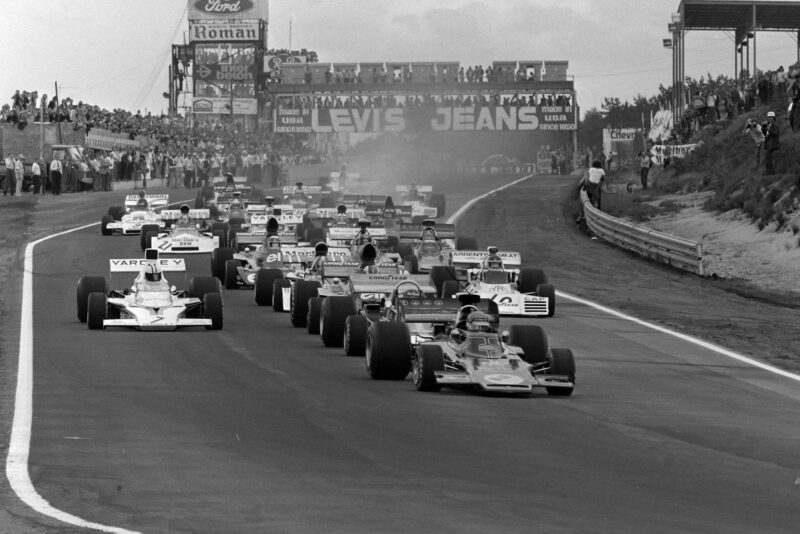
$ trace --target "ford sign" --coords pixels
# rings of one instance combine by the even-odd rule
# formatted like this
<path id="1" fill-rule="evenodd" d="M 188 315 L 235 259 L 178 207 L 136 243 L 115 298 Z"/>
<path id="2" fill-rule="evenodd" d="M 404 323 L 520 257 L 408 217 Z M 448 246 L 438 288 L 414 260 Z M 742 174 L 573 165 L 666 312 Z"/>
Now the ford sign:
<path id="1" fill-rule="evenodd" d="M 233 1 L 219 0 L 196 0 L 194 4 L 195 9 L 200 12 L 211 15 L 227 15 L 244 13 L 253 9 L 255 5 L 253 0 L 237 0 Z"/>

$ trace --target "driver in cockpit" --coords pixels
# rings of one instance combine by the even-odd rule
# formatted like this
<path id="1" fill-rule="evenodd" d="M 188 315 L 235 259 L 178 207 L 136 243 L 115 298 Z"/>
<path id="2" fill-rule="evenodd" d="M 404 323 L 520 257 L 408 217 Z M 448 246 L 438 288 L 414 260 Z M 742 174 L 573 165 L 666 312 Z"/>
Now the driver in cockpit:
<path id="1" fill-rule="evenodd" d="M 225 187 L 224 191 L 227 192 L 232 192 L 236 191 L 236 185 L 233 174 L 231 173 L 225 173 L 226 179 Z"/>
<path id="2" fill-rule="evenodd" d="M 426 225 L 423 229 L 419 238 L 420 240 L 425 241 L 437 241 L 440 239 L 436 233 L 434 228 Z"/>
<path id="3" fill-rule="evenodd" d="M 144 190 L 139 190 L 139 197 L 135 205 L 135 210 L 148 210 L 149 206 L 148 202 L 146 198 L 146 194 Z"/>
<path id="4" fill-rule="evenodd" d="M 188 205 L 184 204 L 180 206 L 180 215 L 176 221 L 175 228 L 181 228 L 183 229 L 192 228 L 196 227 L 194 221 L 190 215 L 190 209 Z"/>
<path id="5" fill-rule="evenodd" d="M 160 291 L 169 290 L 169 285 L 167 281 L 163 276 L 160 268 L 156 262 L 147 262 L 140 270 L 139 274 L 135 280 L 133 290 L 137 292 L 140 291 Z"/>
<path id="6" fill-rule="evenodd" d="M 484 269 L 489 270 L 503 270 L 503 262 L 501 257 L 495 252 L 488 255 L 484 260 Z"/>
<path id="7" fill-rule="evenodd" d="M 364 245 L 368 243 L 372 243 L 372 237 L 365 225 L 362 225 L 358 232 L 352 241 L 352 245 L 356 247 Z"/>

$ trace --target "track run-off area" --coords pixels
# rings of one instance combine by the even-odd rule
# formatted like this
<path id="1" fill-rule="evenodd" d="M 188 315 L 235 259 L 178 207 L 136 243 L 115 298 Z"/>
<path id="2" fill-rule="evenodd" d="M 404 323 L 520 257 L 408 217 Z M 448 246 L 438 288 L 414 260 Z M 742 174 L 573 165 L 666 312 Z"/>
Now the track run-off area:
<path id="1" fill-rule="evenodd" d="M 318 337 L 291 326 L 288 315 L 255 305 L 251 291 L 225 291 L 225 326 L 221 332 L 198 329 L 151 333 L 117 329 L 90 331 L 75 316 L 75 283 L 82 274 L 107 274 L 109 258 L 141 257 L 138 238 L 101 237 L 96 223 L 29 246 L 25 257 L 14 419 L 6 467 L 18 515 L 42 532 L 106 530 L 112 532 L 667 532 L 795 532 L 800 515 L 800 461 L 796 452 L 800 436 L 800 383 L 797 376 L 649 322 L 605 308 L 601 299 L 587 300 L 576 291 L 558 293 L 556 316 L 550 319 L 503 318 L 502 326 L 536 322 L 546 329 L 551 347 L 571 347 L 577 360 L 576 392 L 569 398 L 548 397 L 544 392 L 523 398 L 484 396 L 455 391 L 419 394 L 410 382 L 371 381 L 360 358 L 346 358 L 342 349 L 325 348 Z M 530 197 L 530 212 L 514 214 L 520 221 L 555 216 L 554 199 L 562 197 L 574 181 L 568 177 L 533 177 L 510 187 Z M 487 177 L 436 186 L 447 195 L 448 213 L 515 179 Z M 487 219 L 478 231 L 472 220 L 457 227 L 460 234 L 501 234 L 512 230 Z M 187 256 L 188 276 L 211 274 L 208 255 Z M 522 249 L 523 260 L 550 273 L 548 256 Z M 107 206 L 87 211 L 85 223 L 95 222 Z M 498 202 L 492 192 L 477 204 Z M 652 267 L 630 257 L 640 270 Z M 550 281 L 559 290 L 559 277 L 550 274 Z"/>

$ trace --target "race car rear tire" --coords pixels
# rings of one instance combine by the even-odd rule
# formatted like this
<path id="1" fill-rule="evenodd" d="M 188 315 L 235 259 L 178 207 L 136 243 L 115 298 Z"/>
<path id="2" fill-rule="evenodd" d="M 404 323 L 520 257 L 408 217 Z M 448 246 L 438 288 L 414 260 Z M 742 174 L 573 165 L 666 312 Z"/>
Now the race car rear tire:
<path id="1" fill-rule="evenodd" d="M 206 329 L 221 330 L 223 327 L 223 303 L 222 294 L 218 293 L 206 293 L 203 297 L 203 317 L 207 319 L 211 319 L 212 324 L 206 326 Z"/>
<path id="2" fill-rule="evenodd" d="M 431 267 L 430 272 L 431 281 L 438 292 L 443 291 L 443 285 L 445 281 L 457 281 L 457 277 L 455 268 L 451 266 L 436 265 Z"/>
<path id="3" fill-rule="evenodd" d="M 550 354 L 549 358 L 550 364 L 550 369 L 548 374 L 555 375 L 566 375 L 572 383 L 573 387 L 547 387 L 546 389 L 549 395 L 558 396 L 570 396 L 574 390 L 575 376 L 575 365 L 573 353 L 570 349 L 559 349 L 555 348 L 550 350 Z"/>
<path id="4" fill-rule="evenodd" d="M 315 296 L 308 299 L 307 304 L 307 315 L 306 326 L 308 334 L 316 335 L 320 333 L 320 322 L 322 303 L 323 298 Z"/>
<path id="5" fill-rule="evenodd" d="M 230 259 L 225 262 L 224 275 L 224 285 L 225 289 L 238 289 L 238 281 L 239 277 L 238 273 L 238 269 L 241 264 L 240 260 Z"/>
<path id="6" fill-rule="evenodd" d="M 442 285 L 441 290 L 441 298 L 446 299 L 451 299 L 455 297 L 456 293 L 458 293 L 461 289 L 459 282 L 454 280 L 445 280 Z"/>
<path id="7" fill-rule="evenodd" d="M 432 193 L 430 199 L 430 206 L 437 208 L 437 213 L 436 217 L 441 218 L 445 215 L 446 199 L 445 195 L 440 193 Z"/>
<path id="8" fill-rule="evenodd" d="M 372 324 L 368 330 L 365 352 L 365 364 L 369 375 L 375 380 L 404 380 L 411 370 L 411 345 L 408 327 L 405 323 L 380 321 Z"/>
<path id="9" fill-rule="evenodd" d="M 509 343 L 520 347 L 523 351 L 522 358 L 528 363 L 534 365 L 540 364 L 546 362 L 548 358 L 548 342 L 546 334 L 542 327 L 537 325 L 512 325 L 509 329 Z"/>
<path id="10" fill-rule="evenodd" d="M 472 237 L 460 237 L 462 238 L 457 238 L 456 243 L 456 250 L 478 250 L 478 246 L 476 238 Z"/>
<path id="11" fill-rule="evenodd" d="M 386 250 L 389 252 L 393 252 L 400 253 L 400 244 L 399 237 L 395 235 L 389 235 L 386 239 Z"/>
<path id="12" fill-rule="evenodd" d="M 218 237 L 218 247 L 227 247 L 227 237 L 225 232 L 221 229 L 211 229 L 212 237 Z"/>
<path id="13" fill-rule="evenodd" d="M 91 293 L 100 292 L 107 294 L 108 290 L 108 285 L 105 277 L 95 276 L 82 276 L 79 280 L 77 286 L 77 311 L 79 322 L 87 322 L 88 297 Z"/>
<path id="14" fill-rule="evenodd" d="M 398 250 L 399 255 L 400 254 L 401 258 L 405 259 L 410 256 L 413 255 L 413 248 L 411 245 L 405 244 L 400 244 Z"/>
<path id="15" fill-rule="evenodd" d="M 520 270 L 518 281 L 518 290 L 522 293 L 531 293 L 537 291 L 537 287 L 542 284 L 547 284 L 547 278 L 543 270 L 539 269 L 532 269 L 528 268 Z"/>
<path id="16" fill-rule="evenodd" d="M 442 349 L 439 345 L 424 345 L 418 345 L 413 362 L 412 373 L 412 379 L 418 391 L 428 391 L 435 392 L 441 390 L 441 385 L 436 381 L 435 372 L 444 370 L 444 355 Z"/>
<path id="17" fill-rule="evenodd" d="M 365 351 L 368 325 L 368 320 L 363 315 L 350 315 L 345 322 L 344 345 L 344 351 L 347 356 L 363 356 Z"/>
<path id="18" fill-rule="evenodd" d="M 225 233 L 227 234 L 228 227 L 227 223 L 222 222 L 218 221 L 216 221 L 211 224 L 212 231 L 217 230 L 221 230 Z"/>
<path id="19" fill-rule="evenodd" d="M 283 273 L 280 269 L 270 268 L 265 269 L 260 269 L 255 273 L 254 288 L 254 295 L 256 304 L 260 306 L 272 306 L 274 280 L 283 278 Z"/>
<path id="20" fill-rule="evenodd" d="M 202 276 L 200 277 L 195 277 L 190 280 L 188 287 L 188 291 L 189 297 L 202 300 L 205 295 L 209 293 L 219 293 L 221 292 L 219 280 L 214 277 Z"/>
<path id="21" fill-rule="evenodd" d="M 348 317 L 356 313 L 356 308 L 353 298 L 349 296 L 332 296 L 324 299 L 321 306 L 320 332 L 320 336 L 323 342 L 326 347 L 341 347 L 344 343 L 345 323 Z"/>
<path id="22" fill-rule="evenodd" d="M 404 265 L 409 274 L 419 274 L 419 269 L 418 260 L 417 256 L 413 254 L 407 257 L 404 257 Z"/>
<path id="23" fill-rule="evenodd" d="M 211 258 L 211 274 L 222 282 L 224 281 L 225 273 L 225 266 L 227 261 L 233 258 L 234 250 L 226 247 L 212 249 Z"/>
<path id="24" fill-rule="evenodd" d="M 108 208 L 107 214 L 111 216 L 113 220 L 117 221 L 121 220 L 124 214 L 125 214 L 125 210 L 123 206 L 112 206 Z"/>
<path id="25" fill-rule="evenodd" d="M 291 281 L 285 278 L 280 278 L 273 281 L 272 306 L 274 311 L 284 311 L 284 298 L 283 289 L 291 287 Z"/>
<path id="26" fill-rule="evenodd" d="M 108 316 L 107 294 L 104 292 L 92 292 L 88 294 L 87 305 L 87 320 L 86 320 L 88 328 L 94 330 L 104 328 L 103 322 Z"/>
<path id="27" fill-rule="evenodd" d="M 294 327 L 307 327 L 308 303 L 309 299 L 317 295 L 320 283 L 316 281 L 297 280 L 292 289 L 290 304 L 290 316 L 291 322 Z"/>
<path id="28" fill-rule="evenodd" d="M 547 317 L 553 317 L 555 312 L 555 308 L 556 304 L 555 299 L 555 291 L 554 287 L 550 284 L 541 284 L 536 287 L 536 292 L 538 296 L 548 298 L 548 312 Z"/>
<path id="29" fill-rule="evenodd" d="M 157 234 L 159 230 L 159 225 L 146 224 L 142 225 L 140 233 L 140 241 L 141 249 L 145 250 L 150 247 L 150 237 L 147 233 L 154 232 Z"/>
<path id="30" fill-rule="evenodd" d="M 310 242 L 312 246 L 320 242 L 324 242 L 326 236 L 324 228 L 311 227 L 306 230 L 306 240 Z"/>
<path id="31" fill-rule="evenodd" d="M 242 231 L 241 225 L 236 223 L 230 223 L 226 235 L 226 244 L 229 243 L 233 244 L 235 241 L 237 233 Z"/>
<path id="32" fill-rule="evenodd" d="M 104 214 L 101 219 L 101 235 L 107 236 L 108 235 L 112 235 L 112 231 L 107 228 L 108 224 L 114 221 L 113 217 L 108 214 Z"/>

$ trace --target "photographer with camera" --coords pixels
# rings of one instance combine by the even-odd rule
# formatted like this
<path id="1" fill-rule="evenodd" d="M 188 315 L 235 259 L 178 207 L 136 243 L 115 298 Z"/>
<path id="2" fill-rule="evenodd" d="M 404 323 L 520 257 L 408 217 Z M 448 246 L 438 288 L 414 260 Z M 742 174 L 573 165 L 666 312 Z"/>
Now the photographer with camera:
<path id="1" fill-rule="evenodd" d="M 755 169 L 757 170 L 760 166 L 760 154 L 765 140 L 765 136 L 762 129 L 763 127 L 757 123 L 752 119 L 748 119 L 745 126 L 744 135 L 750 135 L 755 144 Z"/>
<path id="2" fill-rule="evenodd" d="M 762 126 L 762 130 L 765 136 L 765 140 L 764 144 L 765 150 L 765 174 L 770 175 L 776 174 L 773 165 L 773 152 L 779 150 L 780 146 L 780 131 L 776 121 L 776 116 L 775 112 L 771 111 L 767 113 L 767 122 Z"/>

